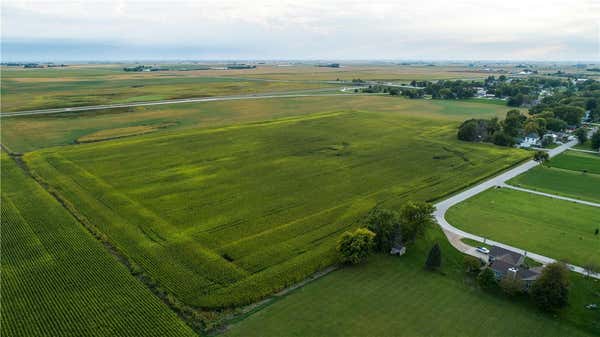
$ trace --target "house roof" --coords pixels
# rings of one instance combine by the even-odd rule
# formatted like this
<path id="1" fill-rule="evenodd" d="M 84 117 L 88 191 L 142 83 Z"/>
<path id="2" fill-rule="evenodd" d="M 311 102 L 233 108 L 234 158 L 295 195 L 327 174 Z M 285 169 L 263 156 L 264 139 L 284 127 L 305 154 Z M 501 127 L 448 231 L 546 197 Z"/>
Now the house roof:
<path id="1" fill-rule="evenodd" d="M 540 269 L 536 268 L 527 269 L 523 268 L 518 268 L 517 274 L 517 278 L 524 281 L 531 281 L 537 279 L 541 271 Z M 501 260 L 495 260 L 489 267 L 494 271 L 502 275 L 506 275 L 509 268 L 515 268 L 515 265 Z"/>
<path id="2" fill-rule="evenodd" d="M 517 273 L 517 277 L 522 280 L 527 281 L 531 281 L 536 280 L 539 276 L 541 272 L 536 269 L 519 269 Z"/>
<path id="3" fill-rule="evenodd" d="M 507 273 L 508 269 L 514 267 L 514 265 L 501 260 L 495 260 L 491 263 L 490 267 L 492 270 L 503 275 Z"/>
<path id="4" fill-rule="evenodd" d="M 520 259 L 524 256 L 522 254 L 511 251 L 497 246 L 491 246 L 489 256 L 496 260 L 501 260 L 514 266 L 519 263 Z"/>

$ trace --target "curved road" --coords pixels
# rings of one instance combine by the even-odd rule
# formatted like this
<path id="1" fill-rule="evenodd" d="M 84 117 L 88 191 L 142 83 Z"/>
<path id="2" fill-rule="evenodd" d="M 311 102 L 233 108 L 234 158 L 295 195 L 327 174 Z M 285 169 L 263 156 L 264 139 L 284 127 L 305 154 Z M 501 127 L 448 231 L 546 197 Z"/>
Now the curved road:
<path id="1" fill-rule="evenodd" d="M 555 262 L 556 260 L 542 255 L 526 251 L 526 250 L 498 242 L 463 231 L 453 226 L 445 219 L 445 215 L 448 209 L 453 206 L 490 188 L 497 186 L 504 186 L 506 181 L 531 169 L 540 164 L 532 160 L 530 160 L 497 176 L 457 194 L 436 204 L 434 215 L 439 225 L 443 229 L 451 244 L 457 249 L 464 253 L 480 258 L 482 256 L 475 251 L 472 247 L 461 242 L 459 238 L 468 238 L 473 240 L 500 247 L 515 252 L 526 255 L 526 256 L 543 264 L 547 264 Z M 578 143 L 574 140 L 548 151 L 551 158 L 567 150 Z M 585 269 L 579 266 L 567 265 L 573 271 L 582 274 L 587 275 Z M 600 279 L 600 274 L 590 275 L 595 278 Z"/>

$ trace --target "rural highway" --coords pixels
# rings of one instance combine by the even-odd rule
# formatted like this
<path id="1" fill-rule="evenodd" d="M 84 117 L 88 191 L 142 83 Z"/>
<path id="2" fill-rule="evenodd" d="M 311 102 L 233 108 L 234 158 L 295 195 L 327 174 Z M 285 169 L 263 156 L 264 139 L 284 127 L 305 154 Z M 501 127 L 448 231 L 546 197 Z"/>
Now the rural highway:
<path id="1" fill-rule="evenodd" d="M 481 257 L 471 247 L 460 242 L 460 238 L 468 238 L 480 242 L 484 242 L 488 245 L 494 245 L 515 252 L 523 254 L 530 258 L 544 264 L 554 263 L 556 260 L 549 257 L 526 251 L 526 250 L 498 242 L 463 231 L 451 225 L 445 218 L 445 214 L 449 208 L 482 192 L 493 187 L 506 185 L 506 181 L 523 173 L 539 165 L 536 161 L 530 160 L 499 175 L 455 195 L 436 204 L 434 215 L 436 220 L 445 233 L 452 245 L 460 251 L 477 257 Z M 576 139 L 548 151 L 551 158 L 567 150 L 578 143 Z M 567 265 L 573 271 L 582 274 L 587 275 L 585 269 L 579 266 Z M 600 274 L 590 275 L 595 278 L 600 279 Z"/>
<path id="2" fill-rule="evenodd" d="M 69 112 L 75 112 L 97 110 L 117 108 L 148 106 L 186 103 L 205 102 L 223 101 L 234 100 L 258 99 L 281 98 L 308 97 L 323 96 L 338 96 L 344 94 L 336 93 L 320 93 L 318 92 L 340 91 L 345 88 L 325 88 L 321 89 L 314 89 L 297 91 L 277 92 L 258 94 L 206 97 L 194 98 L 176 99 L 157 101 L 136 102 L 128 103 L 120 103 L 101 105 L 88 106 L 68 107 L 48 109 L 10 112 L 4 112 L 0 113 L 0 117 L 8 117 L 62 113 Z"/>

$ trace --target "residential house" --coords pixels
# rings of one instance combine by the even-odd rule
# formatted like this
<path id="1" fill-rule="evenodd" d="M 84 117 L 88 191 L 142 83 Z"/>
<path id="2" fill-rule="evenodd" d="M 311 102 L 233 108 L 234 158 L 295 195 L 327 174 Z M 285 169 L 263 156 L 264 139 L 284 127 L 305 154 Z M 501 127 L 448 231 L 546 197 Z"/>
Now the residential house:
<path id="1" fill-rule="evenodd" d="M 524 264 L 525 256 L 519 253 L 515 252 L 496 246 L 492 246 L 489 255 L 489 266 L 498 281 L 505 277 L 508 277 L 521 280 L 525 289 L 529 289 L 531 285 L 540 275 L 542 267 L 527 268 Z"/>
<path id="2" fill-rule="evenodd" d="M 531 134 L 526 135 L 520 142 L 518 146 L 522 148 L 530 148 L 530 147 L 539 145 L 540 140 L 537 134 L 533 133 L 529 133 Z"/>

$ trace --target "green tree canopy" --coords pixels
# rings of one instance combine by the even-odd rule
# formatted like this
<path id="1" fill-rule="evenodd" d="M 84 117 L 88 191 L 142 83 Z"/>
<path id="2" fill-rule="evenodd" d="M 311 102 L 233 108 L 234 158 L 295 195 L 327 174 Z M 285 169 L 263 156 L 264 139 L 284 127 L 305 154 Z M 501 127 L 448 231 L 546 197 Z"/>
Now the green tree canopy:
<path id="1" fill-rule="evenodd" d="M 557 262 L 547 265 L 543 270 L 539 278 L 534 283 L 531 290 L 531 296 L 534 302 L 542 309 L 548 311 L 555 311 L 567 305 L 568 304 L 569 288 L 569 272 L 565 264 Z"/>
<path id="2" fill-rule="evenodd" d="M 364 228 L 360 228 L 352 232 L 344 232 L 338 241 L 336 248 L 339 254 L 341 263 L 357 264 L 363 261 L 370 253 L 374 245 L 375 234 L 369 230 Z"/>
<path id="3" fill-rule="evenodd" d="M 575 135 L 579 141 L 582 144 L 586 142 L 588 138 L 588 133 L 586 129 L 582 128 L 577 128 L 579 129 L 575 130 Z"/>
<path id="4" fill-rule="evenodd" d="M 368 229 L 376 234 L 374 241 L 375 251 L 385 252 L 389 251 L 399 230 L 400 225 L 399 218 L 399 214 L 396 212 L 391 210 L 379 208 L 374 208 L 367 216 L 365 222 Z"/>
<path id="5" fill-rule="evenodd" d="M 435 223 L 433 213 L 435 209 L 433 205 L 425 202 L 414 202 L 408 201 L 402 208 L 400 214 L 400 229 L 403 241 L 406 242 L 413 242 L 418 238 L 424 236 L 427 229 Z"/>

